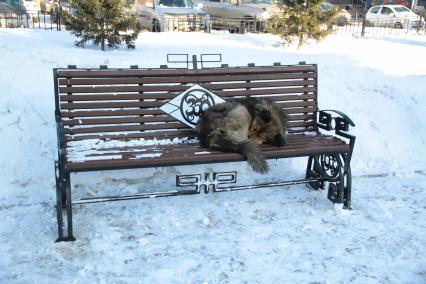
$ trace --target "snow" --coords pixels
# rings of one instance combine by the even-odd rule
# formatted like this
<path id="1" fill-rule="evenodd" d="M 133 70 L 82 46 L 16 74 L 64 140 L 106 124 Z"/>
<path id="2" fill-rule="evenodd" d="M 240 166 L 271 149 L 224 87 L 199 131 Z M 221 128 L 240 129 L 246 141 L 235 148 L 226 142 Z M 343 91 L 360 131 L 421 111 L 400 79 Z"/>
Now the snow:
<path id="1" fill-rule="evenodd" d="M 0 29 L 0 214 L 0 283 L 245 283 L 426 283 L 426 225 L 424 221 L 426 214 L 426 143 L 425 95 L 426 77 L 425 36 L 409 34 L 376 38 L 368 37 L 331 36 L 322 42 L 309 44 L 298 50 L 295 46 L 281 47 L 279 37 L 264 34 L 143 33 L 138 37 L 135 50 L 120 49 L 101 52 L 95 46 L 82 49 L 73 47 L 74 38 L 67 32 L 15 29 Z M 352 163 L 353 182 L 353 211 L 347 211 L 327 200 L 325 191 L 310 191 L 303 185 L 212 194 L 80 205 L 73 207 L 76 242 L 56 243 L 56 218 L 53 162 L 57 157 L 52 68 L 74 65 L 81 67 L 97 67 L 102 64 L 117 68 L 130 66 L 157 67 L 165 63 L 167 53 L 205 54 L 222 52 L 223 62 L 233 66 L 253 62 L 257 65 L 269 65 L 275 62 L 291 64 L 301 61 L 319 64 L 319 109 L 335 109 L 346 112 L 357 125 L 351 130 L 357 137 Z M 270 180 L 299 179 L 305 175 L 306 159 L 300 158 L 286 161 L 270 161 L 271 172 L 265 176 L 253 173 L 246 163 L 212 164 L 201 166 L 173 167 L 72 175 L 74 199 L 146 192 L 174 190 L 176 174 L 238 171 L 238 180 L 248 184 Z"/>
<path id="2" fill-rule="evenodd" d="M 199 143 L 198 139 L 185 137 L 181 138 L 176 137 L 172 139 L 150 139 L 150 140 L 141 138 L 139 139 L 129 139 L 125 141 L 113 140 L 90 139 L 79 141 L 72 141 L 68 143 L 68 147 L 69 147 L 67 155 L 69 162 L 82 162 L 90 160 L 100 159 L 100 156 L 93 157 L 92 155 L 96 154 L 99 155 L 107 153 L 121 153 L 120 149 L 111 150 L 115 148 L 126 147 L 134 147 L 164 145 L 178 144 Z M 122 159 L 122 154 L 118 155 L 103 155 L 101 159 Z M 135 155 L 135 158 L 150 157 L 158 157 L 162 155 L 159 153 L 157 154 L 147 154 Z M 137 151 L 145 151 L 148 149 L 126 149 L 126 152 L 131 153 Z"/>

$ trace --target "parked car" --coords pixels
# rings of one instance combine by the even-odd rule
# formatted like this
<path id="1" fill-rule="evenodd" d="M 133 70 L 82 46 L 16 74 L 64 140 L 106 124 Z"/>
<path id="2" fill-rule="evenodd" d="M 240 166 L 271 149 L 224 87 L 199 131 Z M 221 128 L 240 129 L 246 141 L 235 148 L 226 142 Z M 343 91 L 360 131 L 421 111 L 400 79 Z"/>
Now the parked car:
<path id="1" fill-rule="evenodd" d="M 243 4 L 242 0 L 193 0 L 197 5 L 211 16 L 212 22 L 212 28 L 225 29 L 241 31 L 240 29 L 255 30 L 253 29 L 259 30 L 261 25 L 272 15 L 263 9 L 244 5 Z"/>
<path id="2" fill-rule="evenodd" d="M 272 15 L 273 14 L 279 13 L 281 11 L 280 6 L 283 3 L 276 1 L 278 0 L 241 0 L 241 4 L 245 6 L 249 6 L 254 8 L 261 9 L 267 12 Z"/>
<path id="3" fill-rule="evenodd" d="M 337 14 L 333 17 L 332 22 L 337 25 L 339 26 L 343 26 L 347 24 L 351 19 L 352 17 L 350 13 L 346 10 L 339 7 L 328 2 L 322 2 L 320 5 L 321 9 L 324 11 L 329 11 L 335 8 L 339 9 L 338 10 Z"/>
<path id="4" fill-rule="evenodd" d="M 373 26 L 377 26 L 399 28 L 404 28 L 408 29 L 413 28 L 419 28 L 424 26 L 424 20 L 412 11 L 404 6 L 398 5 L 380 5 L 378 6 L 374 6 L 369 9 L 365 17 L 368 23 Z"/>
<path id="5" fill-rule="evenodd" d="M 167 31 L 186 31 L 209 30 L 210 26 L 210 17 L 206 12 L 195 6 L 193 4 L 190 0 L 137 0 L 133 6 L 133 9 L 139 17 L 140 27 L 154 32 Z"/>

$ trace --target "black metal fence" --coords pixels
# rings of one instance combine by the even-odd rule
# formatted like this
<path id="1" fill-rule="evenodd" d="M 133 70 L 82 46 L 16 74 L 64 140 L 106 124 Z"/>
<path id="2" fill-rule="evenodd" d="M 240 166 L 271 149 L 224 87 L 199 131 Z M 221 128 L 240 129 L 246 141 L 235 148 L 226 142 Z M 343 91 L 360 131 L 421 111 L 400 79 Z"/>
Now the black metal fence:
<path id="1" fill-rule="evenodd" d="M 187 15 L 165 16 L 161 17 L 161 19 L 141 15 L 139 18 L 140 29 L 156 32 L 168 32 L 173 31 L 180 32 L 203 31 L 209 31 L 210 27 L 208 22 L 205 17 L 194 15 Z"/>
<path id="2" fill-rule="evenodd" d="M 346 24 L 338 26 L 339 25 L 334 25 L 328 28 L 333 30 L 335 34 L 352 36 L 356 35 L 365 36 L 363 35 L 376 36 L 399 35 L 410 33 L 417 33 L 426 32 L 425 21 L 420 15 L 417 19 L 407 20 L 396 20 L 398 19 L 383 21 L 385 20 L 381 20 L 369 21 L 361 19 L 348 21 Z"/>
<path id="3" fill-rule="evenodd" d="M 62 16 L 60 12 L 36 11 L 14 12 L 4 12 L 0 11 L 0 28 L 23 28 L 53 30 L 62 30 L 63 21 Z"/>
<path id="4" fill-rule="evenodd" d="M 262 32 L 265 30 L 265 23 L 261 21 L 251 18 L 252 19 L 244 18 L 217 18 L 209 19 L 205 17 L 192 15 L 182 15 L 180 16 L 170 16 L 162 17 L 159 19 L 154 19 L 151 17 L 139 16 L 141 28 L 147 30 L 155 32 L 164 32 L 177 31 L 181 32 L 202 31 L 210 32 L 212 30 L 226 30 L 232 33 Z"/>
<path id="5" fill-rule="evenodd" d="M 164 31 L 182 31 L 186 32 L 197 31 L 225 30 L 234 33 L 256 33 L 267 32 L 267 24 L 254 18 L 215 18 L 209 19 L 205 17 L 185 15 L 187 16 L 162 17 L 161 20 L 149 19 L 144 19 L 146 28 L 151 31 L 157 32 Z M 422 16 L 418 16 L 418 18 L 409 20 L 405 19 L 379 20 L 369 21 L 361 19 L 352 20 L 348 21 L 343 24 L 325 27 L 323 28 L 332 29 L 335 34 L 351 36 L 358 35 L 382 36 L 391 35 L 400 35 L 408 33 L 415 33 L 426 32 L 425 20 Z M 33 11 L 19 12 L 0 12 L 0 28 L 23 28 L 53 30 L 61 30 L 63 27 L 63 17 L 61 12 Z"/>
<path id="6" fill-rule="evenodd" d="M 241 33 L 241 34 L 249 32 L 254 33 L 265 32 L 266 23 L 255 18 L 214 18 L 210 20 L 212 30 L 226 30 L 232 33 Z"/>

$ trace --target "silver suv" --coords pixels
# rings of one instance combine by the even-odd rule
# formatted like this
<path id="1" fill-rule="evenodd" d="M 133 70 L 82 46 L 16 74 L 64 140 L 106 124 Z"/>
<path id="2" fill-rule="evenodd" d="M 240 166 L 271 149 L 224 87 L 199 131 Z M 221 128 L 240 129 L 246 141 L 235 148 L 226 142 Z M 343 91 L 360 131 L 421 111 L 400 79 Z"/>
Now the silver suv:
<path id="1" fill-rule="evenodd" d="M 133 6 L 133 9 L 139 18 L 139 24 L 142 29 L 147 29 L 154 32 L 167 31 L 195 31 L 204 30 L 208 31 L 210 27 L 210 18 L 208 14 L 194 5 L 190 0 L 136 0 Z"/>
<path id="2" fill-rule="evenodd" d="M 197 5 L 199 7 L 210 15 L 211 19 L 212 28 L 225 29 L 236 29 L 245 28 L 251 30 L 249 25 L 254 25 L 257 30 L 258 26 L 267 20 L 271 15 L 270 13 L 261 8 L 244 5 L 242 0 L 193 0 Z"/>
<path id="3" fill-rule="evenodd" d="M 259 8 L 266 11 L 272 15 L 281 12 L 280 6 L 282 5 L 282 1 L 272 0 L 240 0 L 242 1 L 242 5 L 257 8 Z"/>

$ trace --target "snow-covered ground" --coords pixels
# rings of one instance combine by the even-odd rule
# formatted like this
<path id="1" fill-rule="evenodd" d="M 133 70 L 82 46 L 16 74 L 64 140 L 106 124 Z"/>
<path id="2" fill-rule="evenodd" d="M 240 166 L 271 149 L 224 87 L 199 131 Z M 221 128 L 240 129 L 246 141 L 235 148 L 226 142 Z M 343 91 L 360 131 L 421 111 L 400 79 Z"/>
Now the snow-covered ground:
<path id="1" fill-rule="evenodd" d="M 332 36 L 320 43 L 313 43 L 298 50 L 294 47 L 280 47 L 278 38 L 271 35 L 246 35 L 183 33 L 141 33 L 134 50 L 119 49 L 102 52 L 95 48 L 81 49 L 73 47 L 74 38 L 66 32 L 0 29 L 0 269 L 0 283 L 255 283 L 426 283 L 426 187 L 426 55 L 426 37 L 417 35 L 370 38 Z M 353 131 L 357 138 L 352 165 L 353 181 L 353 211 L 345 211 L 327 201 L 326 192 L 309 191 L 305 186 L 298 186 L 239 192 L 74 206 L 74 223 L 77 242 L 55 244 L 56 226 L 53 164 L 56 148 L 52 68 L 73 64 L 82 67 L 96 67 L 103 64 L 113 67 L 127 67 L 131 65 L 155 67 L 166 63 L 166 53 L 184 53 L 195 54 L 220 52 L 224 63 L 243 66 L 250 61 L 262 66 L 278 62 L 289 64 L 305 61 L 319 65 L 319 104 L 321 109 L 338 109 L 348 114 L 357 124 Z M 238 170 L 241 178 L 252 181 L 281 177 L 285 179 L 300 178 L 304 175 L 305 159 L 296 159 L 291 161 L 271 162 L 271 173 L 266 176 L 254 175 L 245 163 L 199 167 L 186 167 L 80 174 L 72 177 L 75 182 L 75 198 L 116 193 L 133 193 L 148 189 L 170 190 L 177 173 Z"/>

